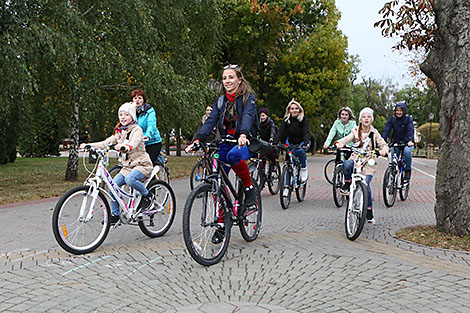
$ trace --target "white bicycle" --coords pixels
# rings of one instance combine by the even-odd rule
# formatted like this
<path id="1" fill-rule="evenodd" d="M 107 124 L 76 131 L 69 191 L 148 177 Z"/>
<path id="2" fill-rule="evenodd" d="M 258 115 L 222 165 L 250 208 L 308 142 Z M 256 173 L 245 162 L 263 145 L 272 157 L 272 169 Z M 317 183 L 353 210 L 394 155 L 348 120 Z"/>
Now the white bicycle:
<path id="1" fill-rule="evenodd" d="M 89 148 L 90 155 L 94 154 L 96 158 L 95 166 L 83 185 L 73 188 L 65 193 L 59 200 L 54 209 L 52 221 L 52 227 L 55 238 L 61 247 L 72 254 L 85 254 L 93 251 L 103 243 L 107 236 L 111 227 L 115 228 L 121 224 L 138 225 L 144 234 L 152 238 L 162 236 L 170 229 L 175 217 L 176 202 L 174 192 L 168 183 L 155 179 L 160 169 L 158 165 L 154 167 L 151 176 L 144 181 L 144 185 L 154 196 L 154 200 L 148 208 L 142 209 L 140 205 L 142 197 L 139 192 L 125 184 L 121 189 L 114 183 L 107 169 L 109 158 L 110 146 L 106 149 Z M 110 208 L 111 194 L 116 198 L 120 208 L 120 221 L 112 227 L 109 219 L 111 213 Z M 87 157 L 83 156 L 84 164 Z M 107 187 L 103 189 L 103 183 Z M 89 151 L 85 149 L 80 151 Z"/>

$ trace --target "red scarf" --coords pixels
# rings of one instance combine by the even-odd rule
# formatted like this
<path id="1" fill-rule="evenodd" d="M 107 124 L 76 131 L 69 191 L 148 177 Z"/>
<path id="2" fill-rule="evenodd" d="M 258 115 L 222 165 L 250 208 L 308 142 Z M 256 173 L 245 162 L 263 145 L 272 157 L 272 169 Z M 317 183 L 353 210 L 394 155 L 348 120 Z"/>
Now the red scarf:
<path id="1" fill-rule="evenodd" d="M 230 102 L 233 103 L 235 99 L 236 95 L 236 92 L 232 94 L 228 94 L 227 91 L 225 94 Z"/>

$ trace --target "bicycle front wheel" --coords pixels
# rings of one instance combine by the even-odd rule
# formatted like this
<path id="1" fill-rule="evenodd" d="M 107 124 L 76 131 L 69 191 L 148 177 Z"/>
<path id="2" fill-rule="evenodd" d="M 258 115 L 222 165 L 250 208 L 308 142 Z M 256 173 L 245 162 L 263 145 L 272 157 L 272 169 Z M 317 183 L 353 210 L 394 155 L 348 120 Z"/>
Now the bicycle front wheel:
<path id="1" fill-rule="evenodd" d="M 356 186 L 352 192 L 349 197 L 353 198 L 348 200 L 345 218 L 345 230 L 347 238 L 352 241 L 358 238 L 363 228 L 366 219 L 367 205 L 367 196 L 368 198 L 367 188 L 365 184 L 359 181 Z"/>
<path id="2" fill-rule="evenodd" d="M 409 181 L 406 183 L 404 183 L 405 170 L 404 172 L 403 170 L 400 177 L 401 181 L 400 195 L 400 199 L 403 201 L 405 201 L 408 197 L 410 185 L 410 181 Z"/>
<path id="3" fill-rule="evenodd" d="M 224 200 L 221 198 L 219 204 L 216 203 L 216 196 L 212 192 L 212 185 L 207 182 L 196 187 L 189 195 L 184 206 L 183 219 L 183 235 L 184 241 L 189 253 L 196 262 L 205 266 L 210 266 L 218 263 L 224 255 L 228 247 L 231 231 L 231 219 L 226 207 Z M 220 227 L 222 222 L 225 227 Z"/>
<path id="4" fill-rule="evenodd" d="M 261 228 L 262 212 L 262 204 L 260 192 L 255 182 L 252 182 L 254 188 L 257 196 L 256 205 L 247 209 L 243 206 L 241 206 L 242 209 L 238 212 L 239 226 L 242 237 L 248 242 L 254 241 L 258 236 Z"/>
<path id="5" fill-rule="evenodd" d="M 296 197 L 299 202 L 300 202 L 304 201 L 307 187 L 307 182 L 309 181 L 301 182 L 300 181 L 300 167 L 298 167 L 297 170 L 297 180 L 301 183 L 297 185 L 295 189 L 296 193 Z"/>
<path id="6" fill-rule="evenodd" d="M 52 226 L 53 233 L 56 240 L 63 249 L 73 254 L 85 254 L 93 251 L 101 245 L 105 239 L 110 229 L 110 208 L 107 200 L 101 190 L 95 198 L 91 196 L 91 186 L 80 186 L 72 189 L 67 192 L 60 198 L 53 211 Z"/>
<path id="7" fill-rule="evenodd" d="M 335 166 L 335 159 L 332 159 L 325 164 L 324 171 L 324 176 L 328 183 L 333 184 L 333 178 Z"/>
<path id="8" fill-rule="evenodd" d="M 249 171 L 251 176 L 252 182 L 256 182 L 257 186 L 261 186 L 262 174 L 260 171 L 260 163 L 256 162 L 251 162 L 248 167 Z"/>
<path id="9" fill-rule="evenodd" d="M 342 184 L 343 180 L 343 173 L 341 165 L 340 165 L 335 168 L 335 172 L 333 178 L 333 198 L 334 202 L 337 207 L 342 207 L 344 203 L 345 197 L 341 191 Z"/>
<path id="10" fill-rule="evenodd" d="M 207 169 L 206 168 L 205 163 L 202 159 L 194 165 L 190 175 L 190 189 L 193 190 L 200 184 L 203 183 L 207 173 Z"/>
<path id="11" fill-rule="evenodd" d="M 395 183 L 395 179 L 394 168 L 390 166 L 389 166 L 386 171 L 384 175 L 383 182 L 383 194 L 384 202 L 387 207 L 389 207 L 393 206 L 396 200 L 397 192 L 396 184 Z"/>
<path id="12" fill-rule="evenodd" d="M 142 232 L 149 237 L 153 238 L 163 236 L 170 228 L 174 220 L 176 208 L 176 201 L 174 193 L 171 187 L 166 181 L 157 180 L 150 183 L 147 187 L 148 191 L 154 195 L 154 200 L 153 207 L 148 210 L 144 210 L 138 218 L 138 224 Z"/>
<path id="13" fill-rule="evenodd" d="M 289 206 L 291 199 L 291 195 L 293 183 L 293 177 L 292 173 L 290 173 L 289 167 L 288 165 L 284 165 L 283 167 L 281 179 L 281 187 L 282 185 L 280 192 L 280 201 L 281 207 L 286 210 Z"/>
<path id="14" fill-rule="evenodd" d="M 268 188 L 271 195 L 275 195 L 278 193 L 281 186 L 281 169 L 278 161 L 276 160 L 274 164 L 269 164 L 270 168 L 268 182 Z"/>

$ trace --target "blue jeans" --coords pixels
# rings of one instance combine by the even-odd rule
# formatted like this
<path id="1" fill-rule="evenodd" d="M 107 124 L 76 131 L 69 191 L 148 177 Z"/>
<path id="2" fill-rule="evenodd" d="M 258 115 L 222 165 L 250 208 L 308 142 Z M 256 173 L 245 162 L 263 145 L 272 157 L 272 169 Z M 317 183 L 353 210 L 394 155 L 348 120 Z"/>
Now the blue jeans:
<path id="1" fill-rule="evenodd" d="M 352 174 L 354 166 L 354 161 L 352 160 L 347 160 L 343 162 L 342 167 L 345 181 L 346 180 L 351 180 L 352 178 Z M 373 177 L 373 175 L 366 175 L 366 179 L 365 180 L 367 184 L 368 198 L 368 207 L 372 208 L 372 201 L 370 183 Z"/>
<path id="2" fill-rule="evenodd" d="M 292 151 L 293 155 L 297 157 L 299 159 L 301 166 L 301 168 L 306 168 L 307 166 L 306 159 L 307 161 L 306 152 L 310 145 L 310 141 L 307 148 L 302 148 L 302 147 L 294 149 L 292 149 Z M 305 144 L 302 141 L 301 145 Z"/>
<path id="3" fill-rule="evenodd" d="M 414 146 L 409 147 L 409 146 L 405 147 L 404 148 L 404 153 L 405 167 L 405 171 L 411 171 L 412 169 L 412 152 L 414 148 Z M 399 158 L 401 154 L 401 149 L 397 149 L 392 148 L 392 156 L 396 149 L 396 151 L 397 157 Z"/>
<path id="4" fill-rule="evenodd" d="M 145 177 L 138 169 L 134 169 L 126 176 L 122 175 L 121 173 L 117 174 L 113 180 L 116 185 L 120 187 L 126 184 L 140 192 L 144 196 L 148 195 L 148 191 L 143 183 L 141 182 Z M 116 216 L 120 216 L 120 207 L 113 194 L 111 194 L 113 201 L 111 201 L 111 207 L 112 215 Z"/>

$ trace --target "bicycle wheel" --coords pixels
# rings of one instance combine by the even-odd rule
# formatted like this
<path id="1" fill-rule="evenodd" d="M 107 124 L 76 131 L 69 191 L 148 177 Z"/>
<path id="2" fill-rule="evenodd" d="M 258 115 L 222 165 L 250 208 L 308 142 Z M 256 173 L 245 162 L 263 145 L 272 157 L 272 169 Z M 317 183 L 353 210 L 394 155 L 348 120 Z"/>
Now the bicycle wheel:
<path id="1" fill-rule="evenodd" d="M 397 190 L 395 182 L 395 178 L 394 169 L 392 166 L 389 166 L 386 171 L 384 175 L 383 182 L 383 194 L 384 202 L 387 207 L 389 207 L 393 206 L 396 200 Z"/>
<path id="2" fill-rule="evenodd" d="M 342 184 L 343 180 L 343 173 L 341 165 L 338 165 L 335 169 L 334 175 L 333 178 L 333 198 L 334 202 L 337 207 L 342 207 L 344 203 L 345 197 L 341 191 Z"/>
<path id="3" fill-rule="evenodd" d="M 190 175 L 190 189 L 193 190 L 200 184 L 203 183 L 206 176 L 206 168 L 205 163 L 202 159 L 194 165 Z"/>
<path id="4" fill-rule="evenodd" d="M 189 253 L 196 262 L 205 266 L 210 266 L 218 263 L 222 258 L 227 250 L 230 239 L 231 229 L 231 217 L 222 198 L 218 207 L 215 200 L 216 196 L 212 192 L 212 185 L 207 182 L 196 187 L 189 195 L 184 206 L 183 219 L 183 233 L 184 241 Z M 217 230 L 224 239 L 218 243 L 213 241 Z M 221 228 L 219 222 L 220 217 L 223 221 L 225 227 Z"/>
<path id="5" fill-rule="evenodd" d="M 85 254 L 93 251 L 101 245 L 105 239 L 110 229 L 110 221 L 108 217 L 111 215 L 109 204 L 103 193 L 99 190 L 97 198 L 93 198 L 89 193 L 91 186 L 80 186 L 67 191 L 59 200 L 54 208 L 52 222 L 52 228 L 55 239 L 64 250 L 74 254 Z M 82 209 L 83 216 L 79 216 Z"/>
<path id="6" fill-rule="evenodd" d="M 153 238 L 163 236 L 171 227 L 175 217 L 176 201 L 174 193 L 171 187 L 167 182 L 159 180 L 151 182 L 147 187 L 148 191 L 154 195 L 154 208 L 142 212 L 138 219 L 138 224 L 142 232 L 149 237 Z"/>
<path id="7" fill-rule="evenodd" d="M 401 181 L 400 186 L 401 184 L 400 193 L 400 199 L 403 201 L 405 201 L 408 197 L 410 185 L 410 181 L 409 181 L 406 183 L 404 183 L 405 170 L 404 172 L 403 170 L 400 176 Z"/>
<path id="8" fill-rule="evenodd" d="M 282 187 L 281 186 L 280 195 L 280 199 L 281 207 L 286 210 L 289 206 L 291 199 L 292 186 L 294 185 L 293 180 L 293 176 L 290 172 L 289 167 L 288 165 L 284 165 L 282 172 L 281 181 L 280 183 Z"/>
<path id="9" fill-rule="evenodd" d="M 299 186 L 298 184 L 295 189 L 296 193 L 296 197 L 299 202 L 302 202 L 305 198 L 306 191 L 307 187 L 307 181 L 304 181 L 306 182 L 302 182 Z M 298 181 L 300 181 L 300 167 L 297 168 L 297 173 Z"/>
<path id="10" fill-rule="evenodd" d="M 363 228 L 366 219 L 367 205 L 367 196 L 368 198 L 367 188 L 365 184 L 361 182 L 358 182 L 355 188 L 352 192 L 349 197 L 353 198 L 348 200 L 345 216 L 345 230 L 347 238 L 352 241 L 358 238 Z"/>
<path id="11" fill-rule="evenodd" d="M 256 192 L 257 196 L 256 204 L 253 208 L 246 209 L 242 204 L 241 209 L 238 213 L 238 223 L 242 237 L 248 242 L 254 241 L 258 236 L 261 228 L 262 212 L 262 205 L 261 196 L 257 186 L 255 182 L 252 182 Z M 240 202 L 243 200 L 241 197 Z"/>
<path id="12" fill-rule="evenodd" d="M 281 169 L 278 161 L 276 159 L 275 163 L 270 165 L 270 168 L 268 182 L 268 188 L 271 195 L 275 195 L 278 193 L 281 186 Z"/>
<path id="13" fill-rule="evenodd" d="M 324 171 L 324 176 L 328 183 L 333 184 L 333 178 L 335 166 L 335 159 L 332 159 L 325 164 Z"/>
<path id="14" fill-rule="evenodd" d="M 251 162 L 248 167 L 249 171 L 251 176 L 252 182 L 256 182 L 257 186 L 261 186 L 260 185 L 262 178 L 261 179 L 262 174 L 260 172 L 260 163 L 256 162 Z"/>

